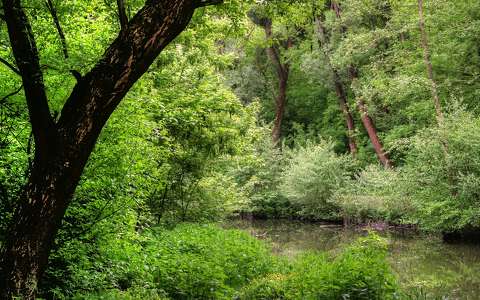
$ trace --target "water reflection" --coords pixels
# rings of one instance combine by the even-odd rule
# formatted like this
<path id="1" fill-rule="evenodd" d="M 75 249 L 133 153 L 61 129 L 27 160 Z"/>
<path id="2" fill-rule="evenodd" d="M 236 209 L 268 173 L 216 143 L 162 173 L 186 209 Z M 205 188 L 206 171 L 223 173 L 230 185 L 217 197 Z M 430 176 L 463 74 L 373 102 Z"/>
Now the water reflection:
<path id="1" fill-rule="evenodd" d="M 422 291 L 431 297 L 449 299 L 480 299 L 480 246 L 469 244 L 444 244 L 439 237 L 414 234 L 410 232 L 387 231 L 380 234 L 389 240 L 389 259 L 393 269 L 397 275 L 401 284 L 405 289 L 418 292 Z M 278 255 L 294 256 L 305 250 L 313 250 L 335 252 L 340 250 L 358 237 L 367 234 L 365 230 L 346 229 L 341 226 L 283 220 L 236 220 L 229 222 L 226 226 L 246 230 L 256 237 L 268 241 L 272 246 L 273 252 Z"/>

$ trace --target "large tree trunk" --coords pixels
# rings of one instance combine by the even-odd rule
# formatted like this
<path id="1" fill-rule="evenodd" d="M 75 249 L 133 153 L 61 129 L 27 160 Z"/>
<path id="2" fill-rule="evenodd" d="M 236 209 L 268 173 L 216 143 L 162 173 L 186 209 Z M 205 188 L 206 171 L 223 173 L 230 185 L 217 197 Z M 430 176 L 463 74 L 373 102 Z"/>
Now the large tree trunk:
<path id="1" fill-rule="evenodd" d="M 35 298 L 36 283 L 46 267 L 50 250 L 56 234 L 70 199 L 74 191 L 86 160 L 77 160 L 71 161 L 63 154 L 59 144 L 58 152 L 53 154 L 46 160 L 41 162 L 37 160 L 34 164 L 26 188 L 20 199 L 20 204 L 16 209 L 2 255 L 1 299 L 9 299 L 13 296 L 21 296 L 25 299 L 31 299 Z M 72 149 L 70 154 L 72 158 L 77 150 Z"/>
<path id="2" fill-rule="evenodd" d="M 334 67 L 330 59 L 330 53 L 328 49 L 327 44 L 326 30 L 318 16 L 316 17 L 315 22 L 317 26 L 316 31 L 318 39 L 319 44 L 324 53 L 325 59 L 330 70 L 338 101 L 339 105 L 344 117 L 347 129 L 347 136 L 349 149 L 352 156 L 355 157 L 358 151 L 354 135 L 355 127 L 354 120 L 349 107 L 347 97 L 343 83 L 338 72 Z"/>
<path id="3" fill-rule="evenodd" d="M 19 0 L 2 0 L 13 52 L 22 77 L 35 141 L 35 156 L 29 179 L 20 199 L 9 228 L 9 235 L 3 246 L 0 261 L 0 299 L 10 299 L 15 296 L 19 296 L 23 299 L 31 299 L 35 298 L 36 284 L 46 267 L 50 251 L 59 226 L 77 185 L 89 156 L 104 125 L 121 100 L 132 86 L 148 68 L 160 53 L 187 25 L 197 7 L 221 3 L 217 0 L 206 1 L 180 0 L 172 1 L 149 0 L 121 32 L 92 70 L 79 80 L 62 110 L 59 121 L 55 123 L 49 112 L 35 41 L 30 25 Z"/>

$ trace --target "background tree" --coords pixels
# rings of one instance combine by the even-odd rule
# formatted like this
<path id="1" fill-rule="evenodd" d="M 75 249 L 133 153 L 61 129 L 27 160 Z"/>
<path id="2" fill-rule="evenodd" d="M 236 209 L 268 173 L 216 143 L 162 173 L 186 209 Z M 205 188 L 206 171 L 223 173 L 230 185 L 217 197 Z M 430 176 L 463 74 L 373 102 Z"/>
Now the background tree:
<path id="1" fill-rule="evenodd" d="M 348 102 L 346 89 L 343 83 L 338 71 L 334 68 L 330 59 L 330 52 L 328 47 L 327 34 L 326 29 L 321 20 L 322 16 L 315 16 L 315 24 L 316 26 L 315 31 L 318 37 L 318 41 L 321 48 L 325 57 L 326 62 L 331 71 L 331 75 L 340 108 L 344 116 L 347 129 L 347 134 L 349 150 L 353 157 L 357 154 L 358 150 L 354 135 L 355 135 L 355 125 L 354 121 Z"/>
<path id="2" fill-rule="evenodd" d="M 275 145 L 279 142 L 281 135 L 282 122 L 284 117 L 286 104 L 287 104 L 287 95 L 288 81 L 290 70 L 290 64 L 285 59 L 281 51 L 281 49 L 287 50 L 291 48 L 294 42 L 290 36 L 283 41 L 279 41 L 274 37 L 273 28 L 273 22 L 271 17 L 267 16 L 261 8 L 257 8 L 250 11 L 249 15 L 251 20 L 257 25 L 264 29 L 266 41 L 266 51 L 271 63 L 273 66 L 277 75 L 278 87 L 276 91 L 275 102 L 275 115 L 272 132 L 272 139 Z"/>

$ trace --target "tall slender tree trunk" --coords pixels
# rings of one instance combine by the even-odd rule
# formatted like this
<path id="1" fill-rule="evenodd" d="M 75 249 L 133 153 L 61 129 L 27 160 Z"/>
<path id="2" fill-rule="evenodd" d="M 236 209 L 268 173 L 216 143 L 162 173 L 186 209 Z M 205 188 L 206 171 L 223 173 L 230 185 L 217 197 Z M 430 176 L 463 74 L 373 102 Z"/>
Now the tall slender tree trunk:
<path id="1" fill-rule="evenodd" d="M 388 155 L 385 151 L 382 143 L 378 135 L 377 129 L 373 121 L 368 112 L 365 102 L 357 95 L 357 108 L 359 112 L 361 117 L 362 123 L 367 132 L 370 141 L 378 159 L 381 164 L 386 168 L 390 168 L 393 166 L 390 159 Z M 330 4 L 330 8 L 335 14 L 338 19 L 342 18 L 341 17 L 341 8 L 338 2 L 332 0 Z M 358 74 L 357 70 L 355 66 L 350 66 L 348 70 L 352 84 L 358 80 Z M 342 31 L 347 30 L 343 26 Z"/>
<path id="2" fill-rule="evenodd" d="M 286 107 L 288 83 L 290 67 L 288 62 L 283 63 L 281 57 L 279 45 L 273 41 L 274 37 L 272 27 L 272 21 L 269 17 L 257 15 L 256 10 L 252 10 L 248 13 L 252 22 L 264 29 L 266 39 L 269 45 L 266 50 L 268 56 L 275 69 L 277 75 L 278 87 L 277 95 L 275 97 L 275 117 L 272 130 L 272 140 L 275 145 L 280 141 L 282 124 Z M 283 48 L 288 49 L 292 47 L 293 43 L 292 39 L 288 38 Z"/>
<path id="3" fill-rule="evenodd" d="M 377 130 L 373 121 L 369 115 L 365 104 L 362 99 L 358 99 L 357 105 L 360 113 L 362 122 L 366 130 L 372 145 L 379 160 L 385 168 L 391 168 L 392 166 L 391 162 L 386 152 L 384 151 L 383 146 L 378 136 Z"/>
<path id="4" fill-rule="evenodd" d="M 354 134 L 355 134 L 355 123 L 348 104 L 345 90 L 337 71 L 334 69 L 333 73 L 336 92 L 339 103 L 340 108 L 344 116 L 347 129 L 347 136 L 349 147 L 350 152 L 353 157 L 355 157 L 358 151 L 358 150 Z"/>
<path id="5" fill-rule="evenodd" d="M 370 141 L 380 163 L 386 168 L 390 168 L 393 166 L 390 160 L 388 155 L 385 151 L 382 143 L 378 135 L 378 132 L 374 122 L 370 116 L 366 105 L 364 101 L 361 97 L 357 96 L 357 107 L 360 114 L 363 125 L 367 132 Z M 357 77 L 357 70 L 352 66 L 348 69 L 353 83 L 358 80 Z"/>
<path id="6" fill-rule="evenodd" d="M 78 183 L 86 163 L 101 131 L 108 119 L 130 88 L 147 70 L 154 60 L 169 43 L 185 29 L 197 7 L 221 3 L 221 0 L 206 0 L 202 1 L 186 0 L 165 1 L 155 0 L 147 1 L 145 5 L 132 19 L 108 48 L 101 59 L 90 72 L 80 78 L 63 108 L 59 120 L 55 121 L 50 114 L 34 36 L 28 19 L 19 0 L 2 0 L 10 41 L 23 83 L 35 144 L 35 155 L 30 175 L 13 216 L 9 229 L 9 235 L 3 245 L 0 260 L 0 299 L 10 299 L 17 296 L 27 300 L 35 298 L 36 285 L 47 265 L 50 250 L 63 217 Z"/>
<path id="7" fill-rule="evenodd" d="M 428 78 L 430 82 L 431 87 L 431 91 L 436 113 L 437 123 L 440 125 L 444 123 L 444 117 L 440 100 L 439 98 L 437 84 L 434 78 L 433 69 L 431 61 L 431 56 L 430 51 L 427 34 L 425 26 L 424 12 L 423 7 L 423 0 L 418 0 L 419 27 L 421 36 L 421 44 L 423 49 L 424 61 L 426 68 Z"/>
<path id="8" fill-rule="evenodd" d="M 273 126 L 272 131 L 272 140 L 274 144 L 278 144 L 280 140 L 281 136 L 281 131 L 286 105 L 287 97 L 288 75 L 289 77 L 288 71 L 284 73 L 279 77 L 278 90 L 278 94 L 275 100 L 275 117 Z"/>
<path id="9" fill-rule="evenodd" d="M 271 61 L 275 68 L 277 74 L 278 84 L 278 93 L 275 100 L 275 117 L 272 132 L 272 140 L 274 144 L 278 143 L 281 137 L 281 130 L 286 106 L 287 98 L 287 93 L 289 74 L 290 67 L 288 63 L 282 63 L 279 49 L 276 45 L 272 43 L 267 49 L 267 53 Z M 265 30 L 266 39 L 271 42 L 273 40 L 272 23 L 270 18 L 263 23 L 264 32 Z M 287 44 L 287 49 L 291 47 L 292 43 L 291 39 L 288 39 Z"/>
<path id="10" fill-rule="evenodd" d="M 347 136 L 349 149 L 352 156 L 355 157 L 358 151 L 354 135 L 355 129 L 355 125 L 354 120 L 349 107 L 347 97 L 344 86 L 340 77 L 337 70 L 333 66 L 331 62 L 330 55 L 327 45 L 326 30 L 318 16 L 315 20 L 317 34 L 319 45 L 323 51 L 327 63 L 331 73 L 332 79 L 340 108 L 344 117 L 347 130 Z"/>

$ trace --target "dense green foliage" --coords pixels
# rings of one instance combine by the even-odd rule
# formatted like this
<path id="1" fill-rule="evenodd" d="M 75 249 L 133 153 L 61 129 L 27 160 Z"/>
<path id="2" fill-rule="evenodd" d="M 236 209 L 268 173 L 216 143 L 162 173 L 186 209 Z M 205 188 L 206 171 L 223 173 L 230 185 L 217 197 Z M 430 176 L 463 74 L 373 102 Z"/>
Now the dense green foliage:
<path id="1" fill-rule="evenodd" d="M 111 239 L 105 240 L 101 248 L 101 255 L 95 263 L 103 266 L 93 265 L 87 269 L 83 266 L 76 265 L 75 276 L 72 283 L 78 285 L 64 291 L 82 291 L 91 293 L 93 298 L 95 294 L 109 293 L 109 289 L 120 289 L 126 294 L 135 295 L 141 290 L 148 295 L 162 296 L 174 299 L 230 299 L 236 290 L 253 279 L 270 272 L 274 268 L 273 259 L 267 247 L 244 232 L 233 230 L 223 230 L 215 226 L 203 225 L 183 224 L 171 230 L 156 228 L 141 235 L 135 235 L 119 240 Z"/>
<path id="2" fill-rule="evenodd" d="M 321 142 L 316 145 L 307 145 L 293 151 L 291 159 L 283 174 L 280 189 L 286 198 L 290 199 L 292 203 L 299 203 L 303 209 L 301 215 L 324 220 L 334 220 L 338 218 L 338 208 L 331 200 L 332 196 L 348 179 L 349 174 L 348 169 L 351 164 L 348 156 L 338 156 L 333 151 L 333 143 Z"/>
<path id="3" fill-rule="evenodd" d="M 71 276 L 55 289 L 45 292 L 58 298 L 71 297 L 75 299 L 146 299 L 231 299 L 235 297 L 242 299 L 270 299 L 277 297 L 281 299 L 317 298 L 338 299 L 347 294 L 352 299 L 385 299 L 394 295 L 397 291 L 396 283 L 385 258 L 386 252 L 386 242 L 375 235 L 361 239 L 333 259 L 325 255 L 313 253 L 303 255 L 291 261 L 271 255 L 269 248 L 262 242 L 239 230 L 227 230 L 211 225 L 182 224 L 172 229 L 154 228 L 141 234 L 133 234 L 117 239 L 106 236 L 99 243 L 98 255 L 70 264 Z M 64 252 L 64 256 L 70 253 Z"/>
<path id="4" fill-rule="evenodd" d="M 397 287 L 388 265 L 385 260 L 387 248 L 385 242 L 376 235 L 359 240 L 333 260 L 319 254 L 306 254 L 296 259 L 290 267 L 286 274 L 271 274 L 264 278 L 256 280 L 243 290 L 240 299 L 364 299 L 396 299 Z"/>
<path id="5" fill-rule="evenodd" d="M 263 3 L 255 8 L 269 15 L 272 20 L 275 41 L 280 41 L 287 36 L 294 36 L 294 47 L 281 52 L 291 65 L 284 131 L 284 149 L 277 157 L 271 154 L 262 161 L 271 168 L 257 167 L 251 178 L 262 178 L 262 189 L 258 189 L 253 202 L 253 212 L 259 215 L 316 219 L 342 219 L 351 223 L 365 223 L 371 221 L 415 224 L 424 229 L 439 232 L 453 232 L 478 229 L 477 193 L 475 161 L 478 157 L 475 134 L 478 130 L 478 94 L 480 47 L 478 43 L 479 21 L 479 5 L 474 1 L 424 1 L 426 32 L 434 78 L 445 117 L 444 124 L 437 124 L 431 91 L 431 82 L 427 76 L 421 33 L 418 24 L 418 1 L 349 1 L 339 1 L 341 18 L 337 16 L 328 3 L 307 3 L 301 1 L 287 4 L 280 1 Z M 258 96 L 262 105 L 262 119 L 272 120 L 273 110 L 269 89 L 275 89 L 275 73 L 264 50 L 265 44 L 262 28 L 256 28 L 253 40 L 244 51 L 245 58 L 233 77 L 237 94 L 243 99 Z M 339 83 L 343 85 L 356 127 L 353 135 L 358 147 L 358 154 L 350 162 L 340 163 L 348 149 L 346 142 L 346 133 L 331 72 L 332 67 L 338 73 Z M 380 140 L 394 164 L 395 169 L 385 170 L 378 168 L 373 149 L 356 109 L 359 101 L 363 101 L 375 125 Z M 312 22 L 312 10 L 318 14 L 327 35 L 326 45 L 319 46 L 318 30 Z M 314 144 L 322 145 L 324 139 L 333 141 L 335 154 L 321 154 Z M 357 72 L 357 78 L 352 78 L 350 72 L 353 66 Z M 259 87 L 257 77 L 261 77 L 266 88 Z M 243 81 L 234 80 L 243 74 Z M 272 213 L 272 207 L 278 210 Z"/>
<path id="6" fill-rule="evenodd" d="M 418 222 L 425 228 L 438 231 L 452 231 L 466 229 L 474 229 L 479 227 L 479 213 L 478 198 L 480 174 L 478 138 L 479 132 L 480 119 L 462 110 L 457 110 L 447 116 L 445 124 L 438 128 L 430 128 L 422 132 L 413 139 L 404 172 L 406 183 L 409 190 L 403 192 L 411 198 L 417 210 L 415 214 Z"/>
<path id="7" fill-rule="evenodd" d="M 393 299 L 398 291 L 385 259 L 386 245 L 375 236 L 359 241 L 334 258 L 324 254 L 304 254 L 290 262 L 271 255 L 267 246 L 238 231 L 222 231 L 209 223 L 240 216 L 343 222 L 348 225 L 374 223 L 405 224 L 436 233 L 479 232 L 480 224 L 480 4 L 478 0 L 425 0 L 425 22 L 434 80 L 444 117 L 442 122 L 435 114 L 431 80 L 427 75 L 416 0 L 266 1 L 234 1 L 216 7 L 198 8 L 188 28 L 164 50 L 144 76 L 133 87 L 103 129 L 57 235 L 46 273 L 39 285 L 39 294 L 45 298 L 112 299 L 233 299 Z M 83 74 L 91 68 L 119 31 L 115 1 L 53 1 L 67 40 L 69 56 L 65 58 L 59 36 L 44 1 L 23 1 L 36 38 L 52 115 L 56 117 L 75 83 L 71 69 Z M 7 226 L 30 171 L 34 147 L 21 78 L 5 64 L 0 62 L 0 241 L 8 236 Z M 276 110 L 275 96 L 278 88 L 278 74 L 266 48 L 276 46 L 281 61 L 290 67 L 281 143 L 273 145 L 270 134 Z M 369 116 L 393 168 L 381 167 L 361 117 Z M 0 18 L 0 58 L 15 65 L 4 20 Z M 356 128 L 349 133 L 338 97 L 338 84 L 342 86 Z M 272 36 L 266 39 L 265 30 L 251 21 L 252 11 L 272 21 Z M 143 1 L 126 0 L 129 18 L 143 5 Z M 349 138 L 355 139 L 358 153 L 350 153 Z M 319 35 L 318 21 L 325 28 L 325 41 Z M 337 3 L 341 9 L 337 13 L 332 7 Z M 363 102 L 366 113 L 359 108 Z"/>

